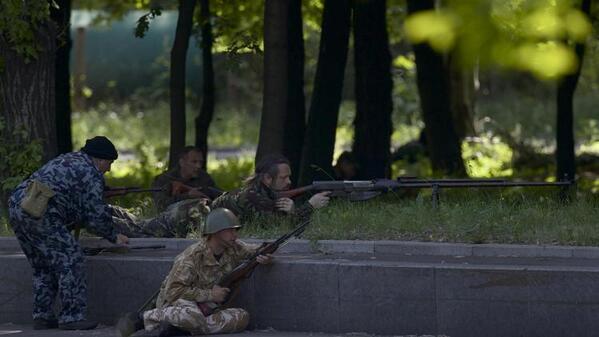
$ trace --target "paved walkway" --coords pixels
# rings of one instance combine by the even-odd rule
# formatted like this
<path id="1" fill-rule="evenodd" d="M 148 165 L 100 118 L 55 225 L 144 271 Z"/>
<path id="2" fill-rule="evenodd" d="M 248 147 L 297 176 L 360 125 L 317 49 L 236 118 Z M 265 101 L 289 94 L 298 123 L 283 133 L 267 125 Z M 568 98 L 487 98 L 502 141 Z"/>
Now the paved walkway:
<path id="1" fill-rule="evenodd" d="M 34 330 L 29 326 L 9 324 L 0 324 L 0 336 L 7 337 L 74 337 L 78 336 L 95 337 L 112 337 L 119 336 L 118 332 L 111 326 L 101 326 L 95 330 L 83 331 L 44 330 Z M 225 335 L 232 337 L 306 337 L 310 336 L 315 337 L 383 337 L 379 335 L 374 335 L 362 333 L 335 334 L 292 332 L 284 332 L 272 330 L 263 330 L 259 331 L 247 331 L 243 333 Z M 409 335 L 407 336 L 394 336 L 397 337 L 416 337 L 416 335 Z M 422 335 L 418 337 L 437 337 L 430 335 Z"/>

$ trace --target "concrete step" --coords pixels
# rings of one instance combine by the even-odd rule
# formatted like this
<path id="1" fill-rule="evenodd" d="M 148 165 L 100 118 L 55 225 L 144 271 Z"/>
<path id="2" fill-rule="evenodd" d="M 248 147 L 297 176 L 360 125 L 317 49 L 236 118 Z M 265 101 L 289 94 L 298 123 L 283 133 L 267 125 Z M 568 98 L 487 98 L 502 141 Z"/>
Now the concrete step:
<path id="1" fill-rule="evenodd" d="M 571 249 L 566 256 L 539 256 L 521 253 L 534 251 L 537 247 L 516 247 L 510 252 L 510 247 L 489 247 L 486 255 L 462 255 L 460 245 L 427 243 L 419 245 L 421 254 L 373 251 L 339 247 L 325 251 L 283 250 L 274 265 L 260 268 L 244 283 L 236 302 L 250 312 L 252 329 L 272 328 L 278 331 L 320 332 L 332 334 L 359 333 L 385 335 L 442 335 L 466 337 L 493 336 L 545 336 L 596 336 L 599 327 L 599 259 L 574 257 Z M 159 287 L 182 243 L 177 241 L 169 249 L 158 251 L 143 251 L 122 255 L 109 253 L 88 258 L 87 267 L 90 298 L 90 317 L 111 325 L 122 312 L 136 310 Z M 31 270 L 24 256 L 19 251 L 0 253 L 0 322 L 26 323 L 30 321 L 31 301 Z M 339 246 L 348 246 L 346 242 L 340 242 Z M 500 254 L 489 254 L 494 250 Z"/>

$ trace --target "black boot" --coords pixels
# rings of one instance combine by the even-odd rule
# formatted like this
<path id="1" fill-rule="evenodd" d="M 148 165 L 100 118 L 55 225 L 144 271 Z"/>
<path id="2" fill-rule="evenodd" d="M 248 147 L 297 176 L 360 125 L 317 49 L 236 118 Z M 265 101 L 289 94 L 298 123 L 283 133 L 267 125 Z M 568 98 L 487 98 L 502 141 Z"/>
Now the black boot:
<path id="1" fill-rule="evenodd" d="M 76 321 L 65 323 L 60 323 L 58 327 L 63 330 L 91 330 L 96 328 L 98 324 L 98 322 L 89 320 L 79 320 L 81 321 Z"/>
<path id="2" fill-rule="evenodd" d="M 135 312 L 130 312 L 123 315 L 119 320 L 116 325 L 117 330 L 120 332 L 120 337 L 127 337 L 139 330 L 144 329 L 143 319 L 139 313 Z"/>
<path id="3" fill-rule="evenodd" d="M 181 329 L 170 324 L 165 322 L 161 322 L 160 324 L 159 331 L 159 337 L 163 337 L 182 336 L 191 336 L 191 333 L 187 331 Z"/>
<path id="4" fill-rule="evenodd" d="M 58 321 L 55 319 L 49 319 L 37 318 L 33 320 L 33 329 L 36 330 L 54 329 L 58 328 Z"/>

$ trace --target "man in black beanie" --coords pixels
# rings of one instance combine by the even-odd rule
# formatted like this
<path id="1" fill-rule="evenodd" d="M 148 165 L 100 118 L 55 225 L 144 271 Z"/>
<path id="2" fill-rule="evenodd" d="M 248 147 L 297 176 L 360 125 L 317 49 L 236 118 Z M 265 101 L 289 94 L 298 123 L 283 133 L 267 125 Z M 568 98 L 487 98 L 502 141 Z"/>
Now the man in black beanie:
<path id="1" fill-rule="evenodd" d="M 97 322 L 86 319 L 87 300 L 84 261 L 83 252 L 77 240 L 71 233 L 73 224 L 82 224 L 90 231 L 112 242 L 120 244 L 128 243 L 128 237 L 117 232 L 113 226 L 111 208 L 105 202 L 103 196 L 105 185 L 103 174 L 110 171 L 112 162 L 119 157 L 115 147 L 106 137 L 98 136 L 87 140 L 81 151 L 64 154 L 50 161 L 24 181 L 13 191 L 9 200 L 9 220 L 15 234 L 33 270 L 34 301 L 33 306 L 33 329 L 47 329 L 82 330 L 93 329 L 97 326 Z M 53 311 L 54 301 L 58 295 L 63 308 L 57 317 Z"/>
<path id="2" fill-rule="evenodd" d="M 107 137 L 103 136 L 97 136 L 87 140 L 84 146 L 81 151 L 89 155 L 89 156 L 101 159 L 110 160 L 115 161 L 118 157 L 118 153 L 115 147 L 111 141 Z"/>

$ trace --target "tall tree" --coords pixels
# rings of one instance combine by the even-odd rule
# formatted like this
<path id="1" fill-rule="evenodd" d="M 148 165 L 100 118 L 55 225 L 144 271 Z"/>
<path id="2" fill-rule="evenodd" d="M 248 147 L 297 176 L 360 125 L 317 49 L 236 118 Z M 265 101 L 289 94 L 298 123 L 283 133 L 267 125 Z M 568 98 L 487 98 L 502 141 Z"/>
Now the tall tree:
<path id="1" fill-rule="evenodd" d="M 286 115 L 284 127 L 283 154 L 289 159 L 292 172 L 299 173 L 304 137 L 306 120 L 304 86 L 304 46 L 303 33 L 302 4 L 301 0 L 290 0 L 287 17 L 288 45 L 287 59 L 288 65 L 287 100 Z"/>
<path id="2" fill-rule="evenodd" d="M 202 74 L 203 78 L 202 85 L 202 103 L 200 112 L 195 121 L 196 135 L 195 145 L 201 149 L 204 156 L 204 166 L 207 162 L 208 140 L 208 131 L 214 114 L 215 104 L 215 93 L 214 72 L 212 51 L 213 41 L 210 7 L 210 0 L 200 0 L 200 14 L 201 36 L 202 60 Z"/>
<path id="3" fill-rule="evenodd" d="M 392 130 L 392 124 L 391 120 L 392 106 L 391 92 L 392 88 L 391 69 L 391 61 L 386 23 L 386 0 L 364 0 L 355 2 L 354 17 L 355 62 L 356 72 L 356 116 L 354 122 L 355 133 L 354 138 L 353 151 L 359 166 L 358 176 L 362 178 L 388 177 L 390 173 L 390 138 Z"/>
<path id="4" fill-rule="evenodd" d="M 56 53 L 56 75 L 55 79 L 56 101 L 56 128 L 58 153 L 66 153 L 72 151 L 71 116 L 70 76 L 69 64 L 72 41 L 70 33 L 71 0 L 57 0 L 58 8 L 51 8 L 51 16 L 58 28 L 58 47 Z"/>
<path id="5" fill-rule="evenodd" d="M 445 67 L 449 85 L 450 97 L 450 104 L 453 123 L 457 135 L 460 140 L 467 136 L 471 136 L 475 135 L 475 130 L 473 121 L 475 100 L 474 75 L 473 67 L 462 66 L 458 61 L 455 53 L 450 53 L 446 59 Z"/>
<path id="6" fill-rule="evenodd" d="M 559 179 L 574 179 L 576 172 L 575 162 L 574 135 L 573 123 L 574 117 L 573 105 L 574 95 L 580 75 L 585 51 L 585 42 L 579 42 L 575 44 L 575 51 L 578 58 L 578 64 L 574 73 L 565 76 L 559 81 L 557 89 L 557 112 L 556 143 L 557 141 L 556 154 L 557 169 L 556 176 Z M 591 0 L 583 0 L 580 7 L 582 12 L 589 16 L 591 9 Z"/>
<path id="7" fill-rule="evenodd" d="M 427 143 L 433 170 L 439 173 L 462 176 L 466 174 L 461 152 L 460 142 L 454 127 L 451 110 L 449 82 L 446 73 L 443 56 L 432 49 L 428 44 L 418 43 L 413 46 L 417 71 L 417 84 L 419 93 Z M 435 9 L 435 0 L 408 0 L 408 13 L 412 14 L 422 11 Z"/>
<path id="8" fill-rule="evenodd" d="M 274 153 L 282 154 L 284 150 L 286 113 L 288 98 L 288 32 L 287 26 L 288 14 L 291 0 L 266 0 L 264 11 L 264 84 L 263 103 L 258 146 L 256 154 L 256 161 L 269 154 Z"/>
<path id="9" fill-rule="evenodd" d="M 304 185 L 316 179 L 327 179 L 332 173 L 331 163 L 333 158 L 336 130 L 344 80 L 344 71 L 346 66 L 351 22 L 351 6 L 349 1 L 325 0 L 322 19 L 322 26 L 318 60 L 311 103 L 309 112 L 300 171 L 299 184 Z M 314 167 L 320 168 L 315 170 Z"/>
<path id="10" fill-rule="evenodd" d="M 43 152 L 43 160 L 49 160 L 57 155 L 55 107 L 55 66 L 57 29 L 49 17 L 48 3 L 44 1 L 37 2 L 10 1 L 0 2 L 0 60 L 2 60 L 0 75 L 0 97 L 3 117 L 9 130 L 21 129 L 27 131 L 29 139 L 37 139 L 42 142 Z"/>
<path id="11" fill-rule="evenodd" d="M 169 167 L 172 168 L 176 166 L 177 162 L 177 155 L 185 145 L 186 125 L 185 91 L 186 83 L 185 79 L 186 61 L 187 54 L 193 23 L 193 15 L 196 4 L 196 0 L 179 0 L 178 17 L 174 42 L 171 50 L 170 71 L 170 109 L 171 114 Z"/>

